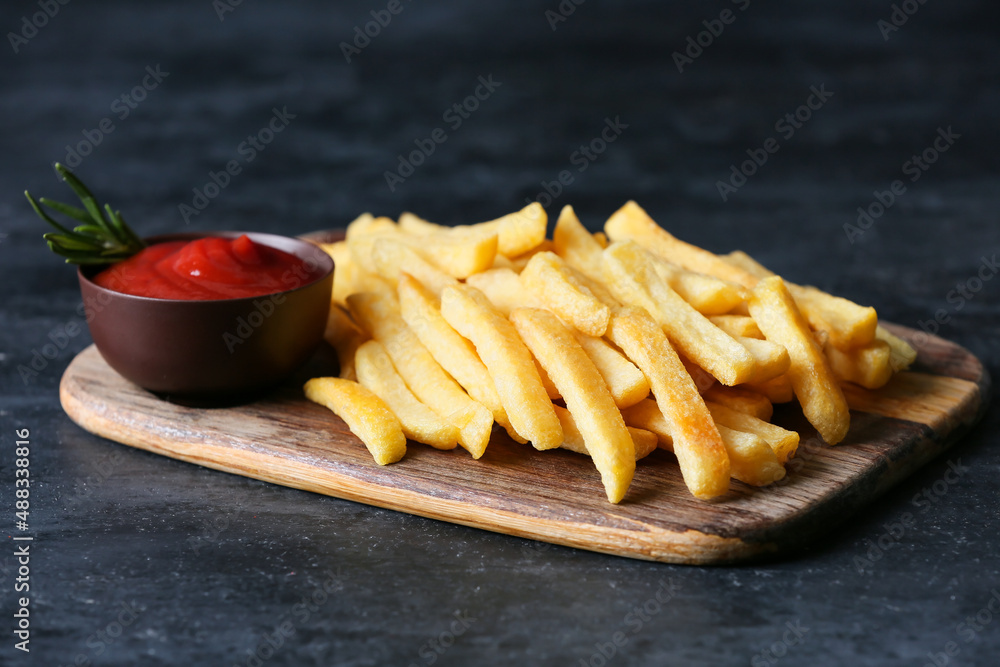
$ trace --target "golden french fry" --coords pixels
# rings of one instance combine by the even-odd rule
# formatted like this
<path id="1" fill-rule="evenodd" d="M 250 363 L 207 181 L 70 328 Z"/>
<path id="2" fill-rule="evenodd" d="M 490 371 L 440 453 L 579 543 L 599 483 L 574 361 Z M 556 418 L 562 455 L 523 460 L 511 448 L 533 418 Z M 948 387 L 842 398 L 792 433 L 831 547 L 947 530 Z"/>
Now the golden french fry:
<path id="1" fill-rule="evenodd" d="M 334 260 L 335 268 L 332 295 L 333 302 L 342 307 L 346 307 L 346 297 L 357 292 L 391 290 L 391 285 L 386 281 L 376 274 L 365 271 L 356 261 L 351 253 L 346 240 L 329 244 L 321 244 L 322 249 Z"/>
<path id="2" fill-rule="evenodd" d="M 431 446 L 437 449 L 449 450 L 457 447 L 458 430 L 454 425 L 447 423 L 414 396 L 397 372 L 383 346 L 375 340 L 369 340 L 357 349 L 356 363 L 358 382 L 378 396 L 395 415 L 399 419 L 404 435 L 411 439 Z"/>
<path id="3" fill-rule="evenodd" d="M 650 391 L 649 383 L 639 369 L 616 349 L 602 338 L 591 337 L 579 332 L 574 332 L 576 339 L 600 373 L 605 381 L 617 406 L 621 409 L 634 405 L 648 396 Z"/>
<path id="4" fill-rule="evenodd" d="M 874 308 L 861 306 L 846 299 L 828 294 L 814 287 L 788 284 L 788 288 L 802 313 L 813 328 L 828 332 L 830 344 L 840 349 L 847 350 L 867 345 L 875 339 L 877 324 L 877 315 Z"/>
<path id="5" fill-rule="evenodd" d="M 725 427 L 720 424 L 715 424 L 718 430 L 730 462 L 730 474 L 733 478 L 748 484 L 759 486 L 767 485 L 784 477 L 785 472 L 778 460 L 777 455 L 767 441 L 756 434 Z M 647 399 L 621 412 L 627 425 L 652 432 L 657 438 L 661 448 L 673 451 L 673 442 L 670 431 L 670 427 L 655 401 Z"/>
<path id="6" fill-rule="evenodd" d="M 604 232 L 598 231 L 593 234 L 594 239 L 600 244 L 602 249 L 606 249 L 609 244 L 609 241 L 607 236 Z"/>
<path id="7" fill-rule="evenodd" d="M 613 242 L 603 254 L 607 283 L 617 298 L 625 303 L 645 309 L 665 331 L 671 342 L 681 352 L 724 384 L 731 386 L 753 379 L 756 367 L 752 354 L 745 347 L 714 325 L 679 296 L 655 270 L 653 262 L 642 248 L 632 242 Z"/>
<path id="8" fill-rule="evenodd" d="M 374 217 L 369 213 L 364 213 L 347 225 L 345 232 L 345 239 L 349 240 L 360 237 L 374 234 L 389 233 L 394 233 L 398 231 L 397 225 L 390 218 L 384 217 Z"/>
<path id="9" fill-rule="evenodd" d="M 498 235 L 498 252 L 509 258 L 513 258 L 528 252 L 540 245 L 545 239 L 547 220 L 547 215 L 544 208 L 537 202 L 533 202 L 519 211 L 503 216 L 495 220 L 474 225 L 472 227 L 482 230 L 496 231 Z"/>
<path id="10" fill-rule="evenodd" d="M 716 380 L 713 376 L 693 362 L 682 355 L 679 355 L 682 363 L 694 382 L 699 392 L 703 394 L 712 387 L 718 384 Z"/>
<path id="11" fill-rule="evenodd" d="M 713 418 L 717 424 L 736 430 L 756 434 L 766 441 L 773 450 L 779 463 L 784 464 L 789 458 L 793 456 L 798 446 L 800 438 L 798 432 L 790 431 L 747 414 L 720 404 L 709 401 L 706 404 Z"/>
<path id="12" fill-rule="evenodd" d="M 543 252 L 552 252 L 552 243 L 547 238 L 537 246 L 531 250 L 518 256 L 509 258 L 510 264 L 510 268 L 516 272 L 521 273 L 531 259 L 537 254 Z"/>
<path id="13" fill-rule="evenodd" d="M 473 345 L 454 330 L 443 317 L 436 299 L 431 292 L 410 276 L 403 273 L 397 286 L 402 318 L 435 359 L 469 394 L 472 398 L 487 407 L 493 414 L 495 420 L 504 427 L 512 438 L 524 442 L 516 433 L 510 423 L 496 390 L 495 384 L 486 367 L 479 358 Z"/>
<path id="14" fill-rule="evenodd" d="M 795 398 L 794 392 L 790 378 L 787 374 L 759 384 L 749 383 L 740 386 L 746 389 L 763 395 L 774 404 L 780 404 L 792 402 Z"/>
<path id="15" fill-rule="evenodd" d="M 561 394 L 549 376 L 544 367 L 539 363 L 537 359 L 534 359 L 535 366 L 546 393 L 550 400 L 557 400 L 561 398 Z"/>
<path id="16" fill-rule="evenodd" d="M 562 396 L 586 444 L 587 449 L 601 475 L 608 499 L 611 503 L 619 503 L 624 496 L 633 477 L 635 468 L 635 446 L 603 378 L 565 324 L 550 312 L 538 309 L 523 308 L 512 311 L 510 319 L 524 343 L 547 372 Z"/>
<path id="17" fill-rule="evenodd" d="M 753 287 L 757 279 L 748 272 L 739 268 L 708 251 L 679 240 L 662 228 L 634 201 L 629 201 L 609 218 L 605 226 L 605 232 L 612 241 L 630 240 L 635 241 L 655 254 L 689 270 L 720 278 L 748 287 Z"/>
<path id="18" fill-rule="evenodd" d="M 483 455 L 492 431 L 493 417 L 488 409 L 470 398 L 443 369 L 404 322 L 394 295 L 387 293 L 360 293 L 348 297 L 348 305 L 358 324 L 384 346 L 396 370 L 416 397 L 442 418 L 459 429 L 459 442 L 476 460 Z"/>
<path id="19" fill-rule="evenodd" d="M 849 429 L 850 415 L 845 397 L 824 355 L 812 335 L 806 322 L 780 277 L 762 279 L 753 290 L 749 302 L 750 312 L 768 340 L 781 344 L 786 348 L 791 359 L 788 375 L 806 417 L 828 444 L 836 444 L 842 441 Z"/>
<path id="20" fill-rule="evenodd" d="M 542 252 L 534 255 L 520 274 L 519 278 L 522 285 L 534 293 L 536 299 L 544 303 L 545 307 L 557 315 L 564 321 L 587 335 L 599 337 L 604 335 L 610 315 L 610 309 L 594 296 L 587 287 L 575 279 L 559 256 L 550 252 Z"/>
<path id="21" fill-rule="evenodd" d="M 403 212 L 400 216 L 398 222 L 399 230 L 408 235 L 420 236 L 442 232 L 450 229 L 446 226 L 429 222 L 409 212 Z"/>
<path id="22" fill-rule="evenodd" d="M 336 351 L 340 368 L 340 378 L 350 380 L 357 380 L 355 365 L 355 355 L 358 348 L 368 337 L 352 322 L 347 314 L 336 304 L 332 302 L 330 309 L 324 334 L 325 339 Z"/>
<path id="23" fill-rule="evenodd" d="M 705 316 L 720 315 L 731 311 L 745 301 L 747 297 L 746 287 L 711 276 L 690 271 L 661 258 L 655 257 L 654 267 L 663 279 L 686 301 Z"/>
<path id="24" fill-rule="evenodd" d="M 787 287 L 805 318 L 814 329 L 826 331 L 830 337 L 830 342 L 840 349 L 845 350 L 866 345 L 875 339 L 877 324 L 877 315 L 874 308 L 864 307 L 845 299 L 828 294 L 814 287 L 802 286 L 786 282 Z M 776 275 L 743 251 L 736 251 L 723 257 L 723 259 L 760 279 Z"/>
<path id="25" fill-rule="evenodd" d="M 456 228 L 418 237 L 404 236 L 401 240 L 414 249 L 425 259 L 445 273 L 455 278 L 462 279 L 491 268 L 497 256 L 498 238 L 497 233 L 484 230 L 471 230 L 463 228 Z"/>
<path id="26" fill-rule="evenodd" d="M 893 370 L 897 372 L 908 369 L 912 363 L 916 360 L 917 354 L 916 350 L 901 338 L 896 336 L 881 326 L 878 326 L 876 332 L 876 338 L 889 344 L 891 351 L 890 363 Z"/>
<path id="27" fill-rule="evenodd" d="M 775 452 L 762 437 L 756 434 L 733 429 L 716 424 L 725 445 L 731 466 L 731 474 L 733 478 L 753 486 L 766 486 L 785 477 L 786 473 Z"/>
<path id="28" fill-rule="evenodd" d="M 397 239 L 402 235 L 393 227 L 373 230 L 369 233 L 356 235 L 346 240 L 345 243 L 352 259 L 362 269 L 371 274 L 378 274 L 379 272 L 374 253 L 375 244 L 381 239 Z"/>
<path id="29" fill-rule="evenodd" d="M 554 408 L 563 428 L 564 438 L 561 448 L 585 455 L 590 456 L 584 437 L 580 432 L 570 412 L 565 408 L 554 404 Z M 627 426 L 627 430 L 632 438 L 635 452 L 635 460 L 637 461 L 651 454 L 658 446 L 658 439 L 656 435 L 648 430 Z"/>
<path id="30" fill-rule="evenodd" d="M 840 379 L 857 384 L 868 389 L 877 389 L 887 384 L 892 377 L 894 372 L 891 362 L 892 349 L 888 343 L 883 340 L 877 339 L 870 344 L 847 351 L 842 351 L 829 343 L 825 346 L 824 351 L 835 375 Z"/>
<path id="31" fill-rule="evenodd" d="M 553 249 L 567 264 L 596 281 L 603 281 L 602 262 L 601 256 L 604 246 L 581 224 L 572 207 L 567 205 L 563 207 L 554 229 L 553 238 Z"/>
<path id="32" fill-rule="evenodd" d="M 516 432 L 539 450 L 557 448 L 562 443 L 562 429 L 536 367 L 534 359 L 510 322 L 490 302 L 483 293 L 467 285 L 446 288 L 441 294 L 441 312 L 445 319 L 456 331 L 475 345 L 477 353 L 493 377 L 499 397 Z"/>
<path id="33" fill-rule="evenodd" d="M 730 471 L 728 456 L 720 435 L 694 383 L 661 328 L 645 311 L 633 308 L 622 308 L 612 314 L 607 335 L 645 375 L 658 401 L 658 406 L 669 425 L 674 449 L 687 487 L 697 498 L 710 498 L 727 493 Z"/>
<path id="34" fill-rule="evenodd" d="M 406 244 L 392 238 L 379 238 L 374 244 L 372 253 L 378 274 L 393 284 L 398 283 L 400 272 L 405 272 L 425 286 L 437 296 L 445 287 L 458 284 L 456 279 L 445 273 L 426 260 L 416 251 Z"/>
<path id="35" fill-rule="evenodd" d="M 510 312 L 518 307 L 545 307 L 542 302 L 524 288 L 517 273 L 510 269 L 504 268 L 496 268 L 468 277 L 466 284 L 479 290 L 504 317 L 509 316 Z"/>
<path id="36" fill-rule="evenodd" d="M 740 337 L 735 339 L 750 352 L 755 361 L 755 370 L 752 376 L 746 381 L 760 383 L 778 377 L 786 373 L 790 366 L 790 358 L 786 349 L 781 345 L 771 341 L 752 338 Z"/>
<path id="37" fill-rule="evenodd" d="M 761 339 L 765 338 L 755 322 L 750 316 L 727 314 L 725 315 L 718 315 L 709 317 L 710 321 L 731 336 L 735 337 L 743 337 Z"/>
<path id="38" fill-rule="evenodd" d="M 702 394 L 706 401 L 711 401 L 752 416 L 764 421 L 769 421 L 773 415 L 773 405 L 767 397 L 759 393 L 739 387 L 727 387 L 719 385 L 715 385 Z"/>
<path id="39" fill-rule="evenodd" d="M 304 386 L 305 395 L 309 400 L 325 406 L 346 422 L 350 430 L 363 442 L 379 465 L 386 465 L 400 460 L 406 453 L 406 439 L 399 420 L 378 396 L 355 382 L 338 378 L 312 378 Z"/>

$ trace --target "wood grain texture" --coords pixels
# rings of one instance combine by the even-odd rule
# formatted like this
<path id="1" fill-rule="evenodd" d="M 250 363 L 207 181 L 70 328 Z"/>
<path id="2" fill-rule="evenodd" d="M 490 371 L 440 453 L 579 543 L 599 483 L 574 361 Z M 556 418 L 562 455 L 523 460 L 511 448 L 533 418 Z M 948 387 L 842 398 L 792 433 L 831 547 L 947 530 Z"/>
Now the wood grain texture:
<path id="1" fill-rule="evenodd" d="M 336 497 L 498 532 L 627 557 L 691 564 L 733 562 L 792 549 L 815 538 L 948 447 L 980 418 L 990 381 L 979 361 L 959 346 L 933 338 L 921 349 L 916 367 L 877 392 L 851 388 L 852 427 L 844 444 L 827 448 L 794 406 L 780 406 L 774 421 L 802 433 L 802 443 L 785 480 L 760 490 L 732 481 L 730 493 L 715 502 L 696 501 L 685 488 L 673 456 L 660 450 L 640 462 L 626 499 L 618 506 L 607 503 L 600 477 L 588 458 L 563 450 L 540 452 L 512 441 L 496 426 L 486 456 L 475 462 L 464 450 L 440 451 L 411 441 L 405 458 L 396 464 L 380 468 L 337 416 L 303 398 L 301 385 L 309 377 L 336 373 L 335 357 L 325 348 L 289 383 L 252 403 L 233 407 L 189 407 L 164 400 L 126 381 L 110 369 L 93 346 L 80 353 L 63 374 L 60 397 L 67 414 L 87 431 L 122 443 L 211 468 Z M 910 338 L 914 331 L 893 326 L 894 333 Z"/>

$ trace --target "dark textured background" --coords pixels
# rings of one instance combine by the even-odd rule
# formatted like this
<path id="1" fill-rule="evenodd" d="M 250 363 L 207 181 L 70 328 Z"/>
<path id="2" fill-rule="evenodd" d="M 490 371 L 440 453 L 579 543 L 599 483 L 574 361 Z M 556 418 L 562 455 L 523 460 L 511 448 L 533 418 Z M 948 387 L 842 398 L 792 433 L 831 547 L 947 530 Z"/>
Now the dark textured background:
<path id="1" fill-rule="evenodd" d="M 15 54 L 8 37 L 0 47 L 0 259 L 4 293 L 0 313 L 0 471 L 2 507 L 13 505 L 13 429 L 30 427 L 33 449 L 32 653 L 12 650 L 13 555 L 1 550 L 0 664 L 63 665 L 81 656 L 97 665 L 248 665 L 248 652 L 285 620 L 296 630 L 264 665 L 344 665 L 603 664 L 596 647 L 621 629 L 629 639 L 608 664 L 831 665 L 924 664 L 954 640 L 961 651 L 951 664 L 992 665 L 1000 645 L 1000 615 L 969 636 L 958 624 L 985 607 L 1000 584 L 997 411 L 956 447 L 798 557 L 762 565 L 720 568 L 671 567 L 542 545 L 273 486 L 172 461 L 89 436 L 63 416 L 56 393 L 60 373 L 90 337 L 59 338 L 64 326 L 79 322 L 74 272 L 48 253 L 21 190 L 66 199 L 49 166 L 108 116 L 116 125 L 77 171 L 145 235 L 185 228 L 178 208 L 236 153 L 240 142 L 284 106 L 297 117 L 189 226 L 193 229 L 242 229 L 292 234 L 341 225 L 363 210 L 394 216 L 406 209 L 448 224 L 492 218 L 520 206 L 567 168 L 575 179 L 549 211 L 569 202 L 593 229 L 624 200 L 634 197 L 678 236 L 722 252 L 741 246 L 786 275 L 877 306 L 883 318 L 911 326 L 946 308 L 941 334 L 970 348 L 996 373 L 1000 364 L 1000 280 L 990 281 L 959 309 L 946 296 L 1000 249 L 997 219 L 1000 94 L 1000 10 L 986 2 L 929 0 L 886 42 L 876 24 L 892 12 L 890 2 L 753 2 L 681 75 L 670 56 L 730 4 L 586 1 L 553 32 L 545 16 L 558 2 L 411 2 L 349 65 L 337 45 L 386 3 L 245 1 L 220 22 L 211 2 L 76 2 L 67 4 Z M 962 137 L 855 244 L 842 228 L 948 125 Z M 835 95 L 726 203 L 715 185 L 821 84 Z M 382 175 L 437 126 L 449 137 L 394 193 Z M 570 155 L 616 116 L 629 126 L 585 172 L 577 172 Z M 503 84 L 454 132 L 441 116 L 489 74 Z M 170 75 L 121 121 L 110 105 L 158 64 Z M 916 522 L 862 573 L 856 559 L 909 511 Z M 912 505 L 913 496 L 942 483 L 950 460 L 970 468 L 927 510 Z M 35 378 L 18 373 L 51 336 L 67 345 Z M 18 31 L 37 3 L 10 0 L 0 8 L 2 33 Z M 448 630 L 456 611 L 475 621 L 442 655 L 427 644 Z M 675 596 L 638 626 L 632 609 L 649 601 L 663 581 L 672 584 Z M 808 629 L 801 642 L 770 663 L 761 652 L 782 639 L 789 622 Z M 111 645 L 94 635 L 114 622 L 124 601 L 139 615 Z M 295 605 L 328 582 L 331 593 L 311 610 Z"/>

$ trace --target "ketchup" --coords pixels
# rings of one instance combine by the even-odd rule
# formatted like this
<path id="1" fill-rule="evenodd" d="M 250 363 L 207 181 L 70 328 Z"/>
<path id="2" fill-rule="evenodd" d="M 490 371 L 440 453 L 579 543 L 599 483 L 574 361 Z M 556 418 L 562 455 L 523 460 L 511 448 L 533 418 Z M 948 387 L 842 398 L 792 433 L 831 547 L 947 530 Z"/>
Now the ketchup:
<path id="1" fill-rule="evenodd" d="M 284 291 L 308 284 L 322 277 L 319 269 L 296 256 L 278 249 L 255 242 L 245 235 L 234 239 L 210 237 L 187 241 L 173 241 L 154 244 L 100 272 L 93 278 L 93 282 L 102 287 L 127 294 L 146 297 L 181 300 L 213 300 L 262 296 Z"/>

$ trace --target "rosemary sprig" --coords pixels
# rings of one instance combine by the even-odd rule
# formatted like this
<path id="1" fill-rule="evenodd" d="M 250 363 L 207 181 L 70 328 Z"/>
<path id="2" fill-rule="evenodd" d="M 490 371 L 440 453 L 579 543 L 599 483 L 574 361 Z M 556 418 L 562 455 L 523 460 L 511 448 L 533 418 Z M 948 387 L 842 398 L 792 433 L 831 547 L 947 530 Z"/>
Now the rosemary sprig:
<path id="1" fill-rule="evenodd" d="M 67 168 L 57 162 L 54 169 L 82 201 L 83 209 L 42 197 L 37 201 L 25 190 L 25 195 L 35 212 L 58 231 L 46 233 L 43 237 L 52 251 L 66 258 L 66 263 L 81 264 L 109 264 L 128 258 L 147 246 L 125 222 L 120 212 L 112 209 L 107 203 L 102 211 L 91 191 Z M 43 210 L 40 204 L 81 223 L 71 230 L 58 222 Z"/>

